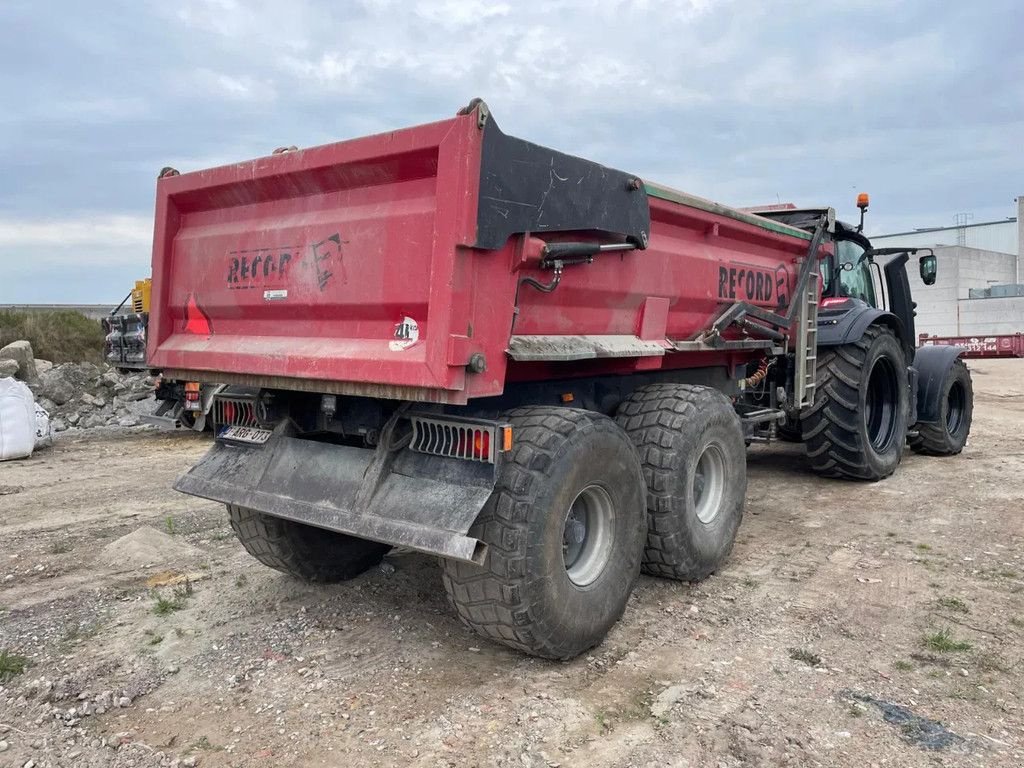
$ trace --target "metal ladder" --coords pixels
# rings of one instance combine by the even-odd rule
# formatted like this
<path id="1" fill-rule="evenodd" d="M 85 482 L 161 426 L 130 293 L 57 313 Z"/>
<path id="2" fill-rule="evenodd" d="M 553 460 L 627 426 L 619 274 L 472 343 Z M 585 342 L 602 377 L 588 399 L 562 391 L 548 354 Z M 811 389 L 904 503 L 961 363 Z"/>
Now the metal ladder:
<path id="1" fill-rule="evenodd" d="M 793 408 L 802 409 L 813 405 L 816 387 L 817 329 L 818 305 L 818 267 L 816 263 L 812 268 L 804 287 L 797 318 L 797 338 L 795 352 L 795 360 Z"/>

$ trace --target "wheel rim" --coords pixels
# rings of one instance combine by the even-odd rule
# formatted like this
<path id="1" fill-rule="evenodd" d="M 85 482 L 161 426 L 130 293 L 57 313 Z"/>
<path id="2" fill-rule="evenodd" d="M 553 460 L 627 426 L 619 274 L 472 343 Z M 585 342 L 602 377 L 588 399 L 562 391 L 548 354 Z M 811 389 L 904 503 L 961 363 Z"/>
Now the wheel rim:
<path id="1" fill-rule="evenodd" d="M 963 422 L 966 402 L 966 394 L 962 384 L 957 380 L 950 388 L 947 398 L 947 404 L 946 423 L 948 433 L 952 435 L 958 432 Z"/>
<path id="2" fill-rule="evenodd" d="M 710 524 L 719 514 L 724 494 L 726 470 L 726 461 L 722 447 L 716 443 L 709 443 L 704 449 L 699 458 L 694 472 L 693 489 L 693 499 L 697 518 L 701 523 Z"/>
<path id="3" fill-rule="evenodd" d="M 865 405 L 865 420 L 869 442 L 876 451 L 884 452 L 891 446 L 895 435 L 897 419 L 897 407 L 899 400 L 896 371 L 891 361 L 886 358 L 878 358 L 871 370 L 868 383 Z"/>
<path id="4" fill-rule="evenodd" d="M 576 586 L 587 586 L 595 581 L 608 563 L 612 549 L 614 505 L 608 492 L 599 485 L 588 485 L 576 496 L 567 512 L 563 530 L 563 560 L 568 577 Z"/>

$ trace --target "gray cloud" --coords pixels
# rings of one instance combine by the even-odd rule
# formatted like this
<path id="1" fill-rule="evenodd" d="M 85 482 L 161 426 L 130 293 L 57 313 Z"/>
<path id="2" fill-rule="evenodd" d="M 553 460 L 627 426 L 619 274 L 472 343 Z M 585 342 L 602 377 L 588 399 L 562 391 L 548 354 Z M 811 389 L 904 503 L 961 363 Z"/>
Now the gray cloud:
<path id="1" fill-rule="evenodd" d="M 476 94 L 485 97 L 504 130 L 730 204 L 783 201 L 833 204 L 850 217 L 855 190 L 873 192 L 871 227 L 878 230 L 949 223 L 957 210 L 974 212 L 978 220 L 1012 214 L 1012 198 L 1024 191 L 1024 158 L 1018 148 L 1024 129 L 1024 56 L 1016 36 L 1024 25 L 1024 8 L 1008 0 L 967 5 L 930 2 L 741 2 L 734 0 L 485 2 L 481 0 L 318 2 L 195 0 L 167 3 L 112 0 L 99 10 L 84 3 L 9 0 L 0 7 L 0 296 L 0 301 L 116 301 L 147 269 L 155 173 L 166 163 L 187 171 L 261 155 L 281 144 L 314 145 L 445 117 Z"/>

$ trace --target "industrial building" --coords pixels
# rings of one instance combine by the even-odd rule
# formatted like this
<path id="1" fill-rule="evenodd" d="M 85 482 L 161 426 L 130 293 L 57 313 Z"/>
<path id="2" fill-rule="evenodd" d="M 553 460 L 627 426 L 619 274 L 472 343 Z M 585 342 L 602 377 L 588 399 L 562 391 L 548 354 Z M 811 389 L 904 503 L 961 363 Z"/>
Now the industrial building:
<path id="1" fill-rule="evenodd" d="M 1024 249 L 1024 196 L 1016 198 L 1017 216 L 998 221 L 977 223 L 962 220 L 953 226 L 922 229 L 871 236 L 874 247 L 933 247 L 938 260 L 938 278 L 933 286 L 924 286 L 918 281 L 912 285 L 917 306 L 916 332 L 932 335 L 989 336 L 1024 332 L 1024 265 L 1020 262 Z"/>

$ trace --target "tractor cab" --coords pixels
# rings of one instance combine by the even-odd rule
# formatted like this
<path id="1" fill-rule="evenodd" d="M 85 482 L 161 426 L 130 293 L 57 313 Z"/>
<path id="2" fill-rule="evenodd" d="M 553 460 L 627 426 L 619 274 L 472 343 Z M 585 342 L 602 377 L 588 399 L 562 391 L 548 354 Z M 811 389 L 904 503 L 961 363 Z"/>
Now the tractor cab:
<path id="1" fill-rule="evenodd" d="M 823 215 L 831 215 L 829 229 L 832 246 L 819 264 L 822 284 L 820 310 L 818 315 L 819 343 L 827 346 L 848 343 L 870 322 L 877 322 L 884 314 L 904 347 L 908 359 L 912 359 L 916 337 L 914 328 L 915 304 L 912 299 L 910 283 L 905 266 L 911 255 L 922 252 L 919 262 L 919 274 L 925 286 L 934 284 L 937 274 L 936 258 L 931 248 L 875 248 L 863 233 L 865 213 L 869 205 L 869 195 L 862 193 L 856 198 L 861 220 L 856 226 L 836 219 L 829 208 L 815 208 L 777 207 L 746 209 L 757 215 L 808 230 L 812 229 Z"/>

